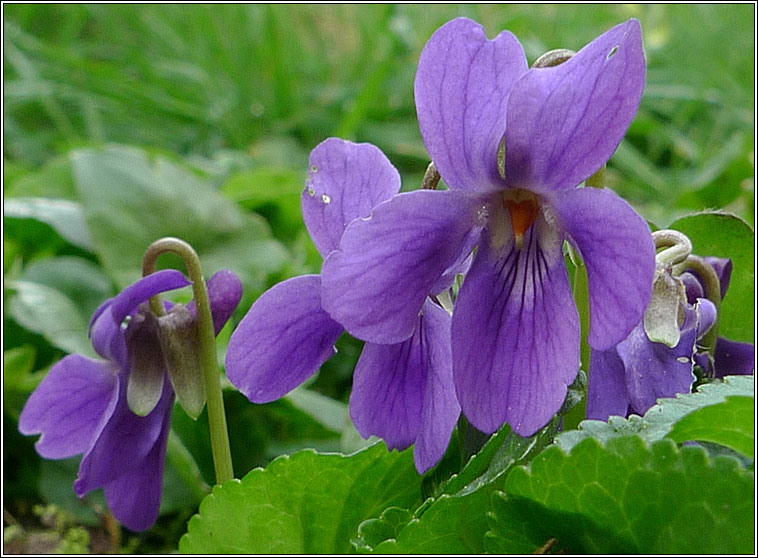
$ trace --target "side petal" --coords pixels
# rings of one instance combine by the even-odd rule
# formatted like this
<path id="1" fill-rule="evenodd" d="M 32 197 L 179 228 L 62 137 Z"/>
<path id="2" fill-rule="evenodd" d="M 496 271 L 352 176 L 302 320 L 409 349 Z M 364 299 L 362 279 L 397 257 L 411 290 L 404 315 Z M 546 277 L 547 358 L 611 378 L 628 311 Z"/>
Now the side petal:
<path id="1" fill-rule="evenodd" d="M 518 435 L 529 436 L 545 424 L 559 410 L 569 385 L 579 370 L 579 323 L 563 258 L 561 237 L 540 215 L 525 236 L 523 249 L 517 249 L 512 237 L 498 248 L 492 246 L 488 228 L 461 288 L 454 309 L 452 324 L 452 351 L 455 388 L 463 413 L 477 429 L 491 434 L 507 421 Z"/>
<path id="2" fill-rule="evenodd" d="M 126 470 L 117 478 L 104 486 L 104 494 L 110 511 L 117 520 L 130 530 L 139 532 L 149 529 L 157 519 L 160 505 L 167 439 L 170 431 L 171 407 L 164 409 L 163 421 L 160 434 L 147 455 L 133 468 Z"/>
<path id="3" fill-rule="evenodd" d="M 621 141 L 638 108 L 645 82 L 645 64 L 640 25 L 637 20 L 631 19 L 599 36 L 566 62 L 554 67 L 532 69 L 514 85 L 508 100 L 508 114 L 505 138 L 505 176 L 510 187 L 544 191 L 575 187 L 600 168 L 611 156 Z"/>
<path id="4" fill-rule="evenodd" d="M 41 456 L 48 459 L 58 459 L 70 457 L 86 451 L 91 445 L 98 426 L 113 410 L 117 385 L 117 372 L 110 363 L 92 360 L 76 354 L 67 356 L 53 366 L 43 380 L 28 399 L 21 413 L 18 424 L 20 432 L 25 435 L 43 434 L 34 446 Z"/>
<path id="5" fill-rule="evenodd" d="M 482 192 L 504 187 L 497 166 L 498 147 L 505 131 L 508 93 L 516 80 L 528 70 L 523 48 L 510 32 L 503 31 L 492 41 L 488 40 L 480 24 L 465 18 L 458 18 L 445 24 L 434 33 L 422 51 L 414 84 L 414 91 L 420 130 L 428 152 L 449 188 Z"/>
<path id="6" fill-rule="evenodd" d="M 414 461 L 417 471 L 422 474 L 435 465 L 443 456 L 448 446 L 452 432 L 456 425 L 460 414 L 460 407 L 456 397 L 452 371 L 451 329 L 451 317 L 444 309 L 428 300 L 423 305 L 420 327 L 425 341 L 428 365 L 425 377 L 425 384 L 420 429 L 414 445 Z"/>
<path id="7" fill-rule="evenodd" d="M 174 396 L 168 381 L 164 379 L 164 390 L 160 400 L 151 413 L 144 417 L 137 416 L 129 409 L 126 399 L 126 374 L 119 374 L 118 400 L 110 419 L 104 424 L 100 425 L 93 444 L 86 452 L 80 464 L 78 477 L 74 484 L 74 490 L 80 497 L 92 490 L 103 487 L 120 477 L 126 471 L 139 465 L 153 448 L 161 433 L 165 416 L 172 408 Z"/>
<path id="8" fill-rule="evenodd" d="M 705 260 L 716 272 L 720 282 L 720 288 L 721 298 L 723 299 L 729 286 L 733 265 L 729 258 L 706 257 Z"/>
<path id="9" fill-rule="evenodd" d="M 214 332 L 217 335 L 232 315 L 237 307 L 242 296 L 243 289 L 240 279 L 230 270 L 223 269 L 213 274 L 206 282 L 208 294 L 214 326 Z M 187 304 L 187 309 L 196 317 L 196 305 L 194 299 Z"/>
<path id="10" fill-rule="evenodd" d="M 112 299 L 111 312 L 115 323 L 119 324 L 138 307 L 141 303 L 146 301 L 151 297 L 160 293 L 184 287 L 191 284 L 180 271 L 169 269 L 156 271 L 127 287 Z"/>
<path id="11" fill-rule="evenodd" d="M 635 413 L 642 415 L 655 404 L 657 399 L 664 397 L 670 398 L 679 393 L 689 393 L 695 379 L 692 360 L 695 348 L 696 330 L 693 317 L 691 326 L 683 329 L 679 343 L 671 349 L 662 343 L 651 342 L 647 337 L 641 324 L 637 325 L 626 339 L 618 344 L 618 353 L 625 366 L 626 372 L 625 380 L 631 406 Z"/>
<path id="12" fill-rule="evenodd" d="M 399 173 L 381 151 L 373 145 L 366 143 L 358 144 L 336 138 L 329 138 L 314 148 L 310 154 L 308 178 L 301 199 L 303 218 L 310 235 L 320 253 L 324 258 L 337 247 L 345 227 L 354 219 L 368 217 L 373 208 L 399 191 L 401 183 Z"/>
<path id="13" fill-rule="evenodd" d="M 90 324 L 90 329 L 89 333 L 93 347 L 98 354 L 107 360 L 113 361 L 117 363 L 119 367 L 126 368 L 128 364 L 127 349 L 125 339 L 124 331 L 121 327 L 121 323 L 114 320 L 112 313 L 112 307 L 111 303 L 113 299 L 109 299 L 96 312 Z"/>
<path id="14" fill-rule="evenodd" d="M 719 337 L 717 340 L 714 354 L 715 372 L 716 377 L 720 378 L 729 375 L 748 375 L 753 374 L 755 358 L 755 348 L 753 344 L 732 341 Z"/>
<path id="15" fill-rule="evenodd" d="M 450 317 L 447 312 L 427 299 L 417 320 L 413 335 L 403 342 L 385 345 L 366 343 L 356 366 L 350 400 L 350 415 L 357 430 L 365 438 L 374 435 L 384 439 L 389 449 L 404 449 L 415 442 L 414 459 L 418 471 L 422 473 L 434 465 L 444 454 L 460 411 L 454 394 L 450 345 Z"/>
<path id="16" fill-rule="evenodd" d="M 593 349 L 604 350 L 611 348 L 627 336 L 633 327 L 640 322 L 651 297 L 655 264 L 655 248 L 648 225 L 623 199 L 610 190 L 590 188 L 580 188 L 565 191 L 551 197 L 551 205 L 562 228 L 568 234 L 584 260 L 588 275 L 590 306 L 590 328 L 588 340 Z"/>
<path id="17" fill-rule="evenodd" d="M 338 249 L 328 256 L 322 268 L 322 303 L 325 310 L 354 336 L 373 343 L 388 344 L 404 341 L 413 333 L 419 312 L 426 298 L 445 271 L 458 261 L 462 251 L 471 245 L 471 238 L 479 234 L 482 226 L 477 212 L 483 207 L 479 199 L 460 192 L 421 190 L 397 195 L 377 208 L 369 219 L 353 221 L 346 229 Z"/>
<path id="18" fill-rule="evenodd" d="M 590 367 L 591 373 L 588 386 L 586 415 L 586 419 L 605 421 L 612 415 L 624 417 L 628 416 L 630 407 L 625 381 L 625 371 L 624 366 L 615 347 L 606 351 L 591 350 Z"/>
<path id="19" fill-rule="evenodd" d="M 334 344 L 344 329 L 321 308 L 320 294 L 321 284 L 319 276 L 309 275 L 289 279 L 266 291 L 253 305 L 231 336 L 226 357 L 226 374 L 230 381 L 254 403 L 264 403 L 277 399 L 296 387 L 316 372 L 324 362 L 335 354 Z"/>

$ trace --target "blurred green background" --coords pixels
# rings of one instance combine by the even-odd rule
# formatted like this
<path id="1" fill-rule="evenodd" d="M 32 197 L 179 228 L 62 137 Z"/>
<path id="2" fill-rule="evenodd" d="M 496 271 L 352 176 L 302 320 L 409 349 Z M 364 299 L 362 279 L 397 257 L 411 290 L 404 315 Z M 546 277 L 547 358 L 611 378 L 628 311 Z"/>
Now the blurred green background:
<path id="1" fill-rule="evenodd" d="M 16 423 L 22 404 L 50 366 L 68 352 L 91 352 L 86 335 L 88 317 L 98 304 L 138 277 L 142 250 L 159 235 L 181 235 L 197 247 L 207 272 L 230 266 L 243 277 L 247 294 L 235 317 L 238 321 L 259 293 L 279 279 L 320 270 L 320 260 L 300 220 L 299 202 L 309 150 L 328 136 L 375 143 L 399 169 L 405 189 L 417 189 L 428 161 L 415 118 L 413 80 L 419 53 L 435 29 L 453 17 L 466 16 L 481 22 L 491 37 L 506 28 L 520 38 L 530 62 L 550 48 L 579 48 L 610 27 L 633 16 L 641 21 L 648 64 L 647 83 L 639 112 L 609 165 L 606 182 L 635 206 L 648 221 L 661 228 L 680 216 L 707 208 L 727 209 L 754 225 L 754 5 L 213 5 L 61 5 L 3 4 L 4 54 L 4 496 L 5 548 L 149 552 L 172 550 L 212 477 L 206 430 L 175 410 L 161 520 L 146 534 L 119 533 L 96 495 L 79 504 L 71 488 L 78 461 L 42 462 L 33 451 L 33 440 L 17 434 Z M 345 414 L 351 372 L 361 344 L 345 336 L 338 343 L 339 352 L 306 389 L 278 402 L 258 407 L 230 390 L 226 394 L 237 475 L 301 447 L 348 451 L 361 445 Z M 228 326 L 219 341 L 221 355 L 232 326 Z"/>

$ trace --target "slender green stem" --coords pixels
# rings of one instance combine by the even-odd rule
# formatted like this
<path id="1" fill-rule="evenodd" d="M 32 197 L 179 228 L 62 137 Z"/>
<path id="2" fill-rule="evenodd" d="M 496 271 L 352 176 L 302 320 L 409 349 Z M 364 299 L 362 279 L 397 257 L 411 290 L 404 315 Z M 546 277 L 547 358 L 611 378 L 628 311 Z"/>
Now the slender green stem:
<path id="1" fill-rule="evenodd" d="M 150 245 L 145 253 L 143 261 L 143 275 L 148 275 L 154 272 L 158 256 L 165 252 L 175 253 L 183 259 L 192 285 L 197 312 L 199 353 L 202 365 L 207 403 L 212 451 L 217 485 L 234 477 L 219 371 L 217 363 L 214 328 L 208 294 L 199 259 L 193 248 L 187 243 L 178 238 L 162 238 Z M 157 296 L 150 299 L 151 310 L 159 316 L 166 313 L 160 300 Z"/>
<path id="2" fill-rule="evenodd" d="M 587 375 L 589 381 L 590 348 L 587 339 L 590 321 L 588 284 L 586 267 L 580 257 L 576 253 L 573 259 L 575 266 L 573 293 L 579 316 L 580 328 L 580 356 L 581 366 Z M 585 419 L 586 411 L 586 394 L 581 401 L 574 406 L 564 417 L 563 430 L 576 429 L 581 421 Z"/>

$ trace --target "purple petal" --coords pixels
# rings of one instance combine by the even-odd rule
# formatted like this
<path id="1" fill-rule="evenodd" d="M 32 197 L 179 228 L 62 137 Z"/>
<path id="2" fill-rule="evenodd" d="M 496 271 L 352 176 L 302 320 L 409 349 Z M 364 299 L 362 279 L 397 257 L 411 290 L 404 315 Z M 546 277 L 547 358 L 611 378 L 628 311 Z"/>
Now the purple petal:
<path id="1" fill-rule="evenodd" d="M 344 229 L 354 219 L 368 217 L 373 208 L 399 191 L 401 182 L 399 174 L 386 157 L 377 147 L 367 143 L 358 144 L 330 137 L 312 150 L 309 161 L 309 177 L 301 198 L 301 205 L 304 221 L 311 237 L 323 258 L 337 248 Z"/>
<path id="2" fill-rule="evenodd" d="M 111 311 L 115 323 L 119 324 L 138 307 L 141 303 L 158 294 L 187 286 L 191 284 L 180 271 L 171 269 L 159 270 L 143 278 L 127 287 L 112 299 Z"/>
<path id="3" fill-rule="evenodd" d="M 687 302 L 690 304 L 695 304 L 697 300 L 703 298 L 705 294 L 703 286 L 699 279 L 692 273 L 686 270 L 677 277 L 684 284 L 686 293 Z"/>
<path id="4" fill-rule="evenodd" d="M 237 307 L 242 296 L 243 289 L 240 279 L 230 270 L 223 269 L 215 273 L 208 279 L 206 283 L 213 321 L 214 327 L 214 332 L 217 336 Z M 196 305 L 194 299 L 187 304 L 187 309 L 196 317 Z"/>
<path id="5" fill-rule="evenodd" d="M 710 300 L 701 298 L 697 300 L 695 307 L 696 315 L 696 340 L 700 340 L 710 329 L 716 321 L 717 315 L 717 311 L 715 305 Z"/>
<path id="6" fill-rule="evenodd" d="M 253 402 L 264 403 L 277 399 L 299 385 L 316 372 L 323 363 L 335 354 L 334 344 L 344 329 L 321 308 L 320 296 L 321 284 L 319 276 L 309 275 L 287 280 L 266 291 L 254 304 L 232 334 L 226 356 L 226 373 L 229 380 Z"/>
<path id="7" fill-rule="evenodd" d="M 170 405 L 163 416 L 160 434 L 146 456 L 133 468 L 123 471 L 119 477 L 104 485 L 104 494 L 110 510 L 114 517 L 127 528 L 133 531 L 143 531 L 149 529 L 155 522 L 158 516 L 160 505 L 167 439 L 170 431 L 171 413 Z"/>
<path id="8" fill-rule="evenodd" d="M 452 432 L 456 425 L 460 414 L 460 409 L 455 392 L 452 370 L 451 335 L 451 316 L 443 309 L 427 299 L 423 307 L 420 326 L 425 337 L 428 368 L 426 372 L 426 384 L 423 399 L 420 429 L 414 446 L 414 461 L 417 471 L 422 474 L 436 464 L 443 456 L 448 446 Z"/>
<path id="9" fill-rule="evenodd" d="M 732 341 L 719 337 L 716 344 L 714 357 L 716 373 L 715 376 L 721 378 L 728 375 L 748 375 L 753 374 L 754 369 L 755 351 L 754 345 L 746 343 Z"/>
<path id="10" fill-rule="evenodd" d="M 705 257 L 705 261 L 715 270 L 720 282 L 720 288 L 721 298 L 723 299 L 729 286 L 733 265 L 730 258 Z"/>
<path id="11" fill-rule="evenodd" d="M 461 288 L 454 310 L 452 325 L 453 370 L 457 396 L 464 414 L 477 429 L 491 434 L 507 421 L 519 435 L 528 436 L 544 425 L 559 409 L 565 397 L 567 386 L 574 378 L 579 368 L 579 323 L 563 258 L 561 237 L 540 215 L 525 235 L 523 250 L 516 249 L 512 235 L 502 246 L 492 246 L 494 236 L 488 229 L 479 245 L 473 264 Z M 507 215 L 499 215 L 501 221 L 507 219 Z"/>
<path id="12" fill-rule="evenodd" d="M 86 451 L 90 446 L 101 421 L 108 418 L 116 405 L 117 381 L 117 372 L 110 363 L 95 361 L 76 354 L 67 356 L 54 365 L 26 402 L 19 419 L 19 430 L 24 435 L 43 434 L 34 446 L 41 456 L 48 459 L 58 459 L 70 457 Z"/>
<path id="13" fill-rule="evenodd" d="M 350 414 L 357 430 L 365 438 L 374 435 L 384 439 L 389 449 L 404 449 L 415 442 L 414 461 L 419 472 L 425 472 L 443 456 L 460 411 L 454 393 L 450 349 L 450 318 L 447 312 L 427 299 L 417 320 L 414 335 L 401 343 L 386 345 L 366 343 L 356 366 L 350 401 Z"/>
<path id="14" fill-rule="evenodd" d="M 636 112 L 643 91 L 645 78 L 645 62 L 639 21 L 632 19 L 611 29 L 580 50 L 573 58 L 555 67 L 532 69 L 514 85 L 509 97 L 505 151 L 505 176 L 509 186 L 541 192 L 574 187 L 600 168 L 611 156 L 621 141 Z"/>
<path id="15" fill-rule="evenodd" d="M 95 434 L 96 441 L 85 454 L 80 465 L 78 477 L 74 484 L 75 491 L 80 497 L 92 490 L 105 486 L 118 478 L 127 470 L 137 467 L 147 456 L 160 436 L 166 414 L 170 414 L 174 400 L 174 396 L 168 381 L 164 381 L 164 389 L 161 399 L 149 415 L 142 417 L 130 412 L 126 399 L 126 374 L 119 375 L 118 401 L 110 418 Z"/>
<path id="16" fill-rule="evenodd" d="M 655 266 L 655 248 L 648 225 L 628 204 L 612 191 L 592 188 L 580 188 L 565 191 L 551 197 L 551 205 L 564 231 L 569 235 L 581 254 L 587 269 L 588 276 L 591 320 L 588 340 L 592 348 L 599 350 L 609 349 L 627 336 L 633 327 L 639 323 L 650 300 Z"/>
<path id="17" fill-rule="evenodd" d="M 421 190 L 398 195 L 377 207 L 370 219 L 353 221 L 347 228 L 340 243 L 340 249 L 331 253 L 322 267 L 322 303 L 325 310 L 354 336 L 373 343 L 390 344 L 405 340 L 414 332 L 418 314 L 427 296 L 446 270 L 455 263 L 481 229 L 481 220 L 477 215 L 482 206 L 481 200 L 461 192 Z"/>
<path id="18" fill-rule="evenodd" d="M 618 344 L 617 350 L 626 370 L 626 384 L 631 406 L 635 413 L 642 415 L 655 404 L 658 398 L 670 398 L 679 393 L 689 393 L 694 379 L 692 358 L 694 353 L 696 330 L 693 323 L 688 327 L 684 327 L 678 344 L 672 349 L 661 343 L 651 342 L 647 337 L 642 324 L 637 325 L 625 340 Z"/>
<path id="19" fill-rule="evenodd" d="M 90 335 L 93 347 L 99 355 L 108 360 L 116 362 L 120 368 L 127 368 L 127 349 L 125 341 L 124 331 L 120 324 L 113 319 L 112 310 L 112 299 L 108 299 L 96 312 L 90 325 Z"/>
<path id="20" fill-rule="evenodd" d="M 422 51 L 414 84 L 414 90 L 420 129 L 428 152 L 449 188 L 481 192 L 504 187 L 497 166 L 497 151 L 506 126 L 506 110 L 508 93 L 516 80 L 528 70 L 523 48 L 510 32 L 503 31 L 494 40 L 488 41 L 481 25 L 466 18 L 458 18 L 444 25 L 434 33 Z"/>
<path id="21" fill-rule="evenodd" d="M 630 406 L 625 381 L 625 371 L 624 366 L 615 347 L 606 351 L 591 350 L 590 365 L 591 371 L 588 388 L 586 414 L 586 419 L 607 421 L 610 416 L 619 416 L 624 417 L 628 416 Z"/>

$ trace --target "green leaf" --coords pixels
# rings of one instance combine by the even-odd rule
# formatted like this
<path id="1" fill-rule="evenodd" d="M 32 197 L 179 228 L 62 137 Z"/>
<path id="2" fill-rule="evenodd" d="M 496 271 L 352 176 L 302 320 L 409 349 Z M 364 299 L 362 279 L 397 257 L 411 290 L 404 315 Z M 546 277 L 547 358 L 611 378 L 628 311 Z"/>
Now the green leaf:
<path id="1" fill-rule="evenodd" d="M 611 416 L 608 421 L 586 420 L 581 423 L 579 429 L 560 433 L 554 442 L 565 451 L 569 451 L 576 445 L 587 438 L 594 438 L 604 443 L 612 438 L 633 434 L 638 435 L 647 442 L 653 442 L 667 436 L 675 424 L 684 417 L 703 408 L 723 402 L 727 397 L 734 396 L 752 397 L 754 392 L 754 376 L 727 376 L 721 381 L 716 381 L 699 386 L 694 394 L 679 394 L 674 398 L 664 398 L 648 410 L 643 417 L 634 414 L 626 418 Z"/>
<path id="2" fill-rule="evenodd" d="M 32 374 L 34 367 L 37 350 L 33 345 L 26 345 L 4 350 L 3 375 L 3 394 L 4 412 L 17 420 L 24 405 L 29 395 L 36 387 L 43 378 L 43 374 Z"/>
<path id="3" fill-rule="evenodd" d="M 88 339 L 88 317 L 84 316 L 71 299 L 59 290 L 45 285 L 28 281 L 7 281 L 6 286 L 16 291 L 9 301 L 9 313 L 20 325 L 29 330 L 42 335 L 52 344 L 70 353 L 77 353 L 94 357 L 94 352 Z"/>
<path id="4" fill-rule="evenodd" d="M 257 215 L 245 213 L 211 186 L 209 182 L 161 157 L 152 160 L 143 152 L 133 147 L 113 146 L 102 150 L 83 150 L 71 152 L 75 182 L 80 195 L 86 219 L 92 233 L 96 252 L 109 274 L 121 289 L 139 278 L 143 253 L 150 243 L 162 237 L 171 236 L 180 238 L 191 244 L 199 254 L 206 277 L 223 268 L 228 268 L 239 275 L 248 289 L 262 290 L 265 286 L 266 275 L 281 269 L 289 257 L 282 245 L 271 238 L 268 224 Z M 161 261 L 169 260 L 181 267 L 179 260 L 166 255 Z"/>
<path id="5" fill-rule="evenodd" d="M 310 554 L 323 553 L 345 553 L 350 551 L 350 540 L 355 534 L 361 521 L 376 516 L 390 506 L 408 508 L 417 504 L 420 496 L 420 476 L 415 472 L 411 449 L 402 453 L 388 452 L 383 444 L 378 444 L 351 455 L 321 454 L 308 450 L 277 458 L 264 469 L 254 469 L 241 480 L 234 480 L 213 488 L 212 494 L 203 500 L 198 514 L 190 520 L 187 532 L 180 541 L 179 550 L 184 553 L 243 553 L 247 554 L 286 553 Z"/>
<path id="6" fill-rule="evenodd" d="M 691 440 L 711 442 L 720 444 L 754 459 L 755 402 L 753 397 L 737 396 L 726 397 L 724 402 L 706 407 L 689 414 L 675 424 L 667 436 L 677 442 L 683 442 Z"/>
<path id="7" fill-rule="evenodd" d="M 677 219 L 669 227 L 687 235 L 692 242 L 694 254 L 704 257 L 713 256 L 732 259 L 733 269 L 728 290 L 722 302 L 719 323 L 719 335 L 732 340 L 750 342 L 754 341 L 755 288 L 754 261 L 755 235 L 750 226 L 738 217 L 730 214 L 715 212 L 705 212 Z"/>
<path id="8" fill-rule="evenodd" d="M 375 546 L 386 540 L 394 539 L 398 534 L 412 519 L 412 515 L 410 511 L 406 509 L 395 507 L 390 507 L 383 511 L 379 518 L 371 519 L 362 522 L 359 527 L 357 537 L 350 541 L 359 552 L 370 553 Z"/>
<path id="9" fill-rule="evenodd" d="M 685 447 L 679 450 L 671 440 L 661 440 L 649 446 L 636 435 L 609 440 L 604 448 L 594 439 L 583 440 L 567 455 L 557 446 L 550 447 L 532 461 L 529 467 L 515 468 L 507 478 L 505 492 L 496 494 L 492 501 L 491 528 L 485 543 L 486 551 L 494 553 L 530 553 L 552 538 L 558 539 L 554 549 L 570 553 L 626 554 L 631 553 L 663 553 L 686 554 L 721 553 L 728 554 L 752 552 L 754 543 L 754 480 L 752 472 L 742 469 L 734 458 L 720 456 L 710 460 L 702 447 Z"/>
<path id="10" fill-rule="evenodd" d="M 42 198 L 11 198 L 4 200 L 3 212 L 5 218 L 26 219 L 34 219 L 48 224 L 62 237 L 72 244 L 91 252 L 93 248 L 93 242 L 80 204 L 71 200 Z"/>
<path id="11" fill-rule="evenodd" d="M 6 187 L 4 193 L 6 197 L 15 197 L 50 198 L 72 200 L 78 199 L 72 175 L 71 163 L 66 155 L 61 155 L 49 159 L 40 169 L 30 172 L 25 172 L 10 180 L 6 180 Z"/>

